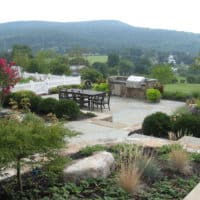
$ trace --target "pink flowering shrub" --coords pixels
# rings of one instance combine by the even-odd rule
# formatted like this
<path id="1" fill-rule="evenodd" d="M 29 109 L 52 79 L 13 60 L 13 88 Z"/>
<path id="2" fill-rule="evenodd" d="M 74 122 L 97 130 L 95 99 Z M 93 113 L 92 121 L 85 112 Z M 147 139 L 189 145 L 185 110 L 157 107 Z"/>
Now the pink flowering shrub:
<path id="1" fill-rule="evenodd" d="M 13 88 L 15 84 L 19 81 L 19 75 L 17 71 L 11 67 L 15 64 L 12 62 L 8 63 L 6 59 L 0 58 L 0 103 L 1 103 L 6 95 L 10 93 L 11 88 Z"/>

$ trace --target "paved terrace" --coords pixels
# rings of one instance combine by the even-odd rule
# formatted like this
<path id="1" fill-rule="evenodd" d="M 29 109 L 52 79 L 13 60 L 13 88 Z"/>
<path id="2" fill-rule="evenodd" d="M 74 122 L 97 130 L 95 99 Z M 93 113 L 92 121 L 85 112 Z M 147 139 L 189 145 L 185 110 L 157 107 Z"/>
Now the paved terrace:
<path id="1" fill-rule="evenodd" d="M 157 104 L 151 104 L 140 100 L 136 100 L 128 98 L 112 97 L 111 100 L 111 110 L 109 113 L 108 109 L 103 110 L 103 114 L 97 110 L 95 112 L 99 117 L 92 119 L 85 120 L 81 121 L 75 121 L 66 123 L 65 126 L 77 131 L 83 133 L 83 134 L 72 139 L 73 142 L 89 142 L 111 140 L 120 140 L 127 136 L 129 132 L 140 128 L 145 117 L 151 114 L 159 111 L 164 112 L 168 114 L 172 114 L 176 109 L 184 105 L 185 103 L 172 101 L 164 100 Z M 112 122 L 102 121 L 104 117 L 108 119 L 112 118 Z"/>
<path id="2" fill-rule="evenodd" d="M 68 151 L 75 151 L 83 146 L 90 145 L 106 143 L 117 143 L 129 139 L 128 134 L 131 131 L 141 128 L 142 122 L 145 117 L 151 114 L 159 111 L 164 112 L 168 114 L 172 114 L 176 109 L 184 105 L 186 103 L 166 100 L 161 100 L 161 102 L 156 104 L 150 103 L 140 100 L 136 100 L 131 98 L 127 98 L 111 96 L 111 111 L 108 111 L 108 109 L 104 109 L 102 113 L 99 109 L 94 111 L 98 117 L 80 121 L 74 121 L 66 123 L 65 127 L 72 129 L 81 133 L 81 134 L 75 137 L 70 139 L 69 147 Z M 58 98 L 58 95 L 49 95 L 45 97 L 51 97 Z M 137 140 L 142 141 L 142 139 L 139 135 L 134 139 Z M 166 144 L 166 141 L 161 139 L 163 142 L 160 143 L 160 138 L 158 144 Z M 150 141 L 145 139 L 145 143 Z"/>

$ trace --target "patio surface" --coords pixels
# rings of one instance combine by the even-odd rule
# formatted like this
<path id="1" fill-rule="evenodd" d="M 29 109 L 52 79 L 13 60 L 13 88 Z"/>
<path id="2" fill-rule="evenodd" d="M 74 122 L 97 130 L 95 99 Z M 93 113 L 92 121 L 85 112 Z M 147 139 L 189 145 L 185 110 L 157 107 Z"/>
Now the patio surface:
<path id="1" fill-rule="evenodd" d="M 130 98 L 111 96 L 111 100 L 110 104 L 111 110 L 105 109 L 103 110 L 103 114 L 112 115 L 113 121 L 114 123 L 118 123 L 123 124 L 128 126 L 137 125 L 141 125 L 141 124 L 143 120 L 146 116 L 159 111 L 164 113 L 171 114 L 178 108 L 185 105 L 185 103 L 183 102 L 174 101 L 166 100 L 161 100 L 160 103 L 148 103 L 142 100 L 138 100 Z M 45 98 L 50 97 L 58 99 L 58 94 L 52 94 L 54 95 L 50 95 L 42 96 Z M 97 108 L 94 112 L 98 115 L 101 115 L 100 108 L 98 111 Z M 90 110 L 85 110 L 88 111 Z"/>
<path id="2" fill-rule="evenodd" d="M 140 100 L 137 100 L 129 98 L 112 97 L 111 100 L 111 109 L 113 117 L 113 121 L 116 122 L 131 124 L 141 124 L 143 120 L 146 116 L 159 111 L 164 112 L 168 114 L 172 114 L 177 108 L 182 106 L 186 104 L 182 102 L 181 102 L 165 100 L 161 100 L 160 103 L 148 103 L 144 101 Z"/>
<path id="3" fill-rule="evenodd" d="M 105 115 L 105 118 L 108 118 L 109 115 L 112 116 L 113 122 L 104 121 L 99 119 L 98 117 L 80 121 L 75 121 L 66 123 L 65 126 L 66 127 L 82 133 L 79 135 L 70 139 L 70 144 L 77 144 L 84 145 L 82 144 L 88 145 L 96 143 L 112 143 L 127 140 L 129 132 L 137 129 L 141 128 L 142 123 L 144 118 L 148 115 L 159 111 L 164 112 L 168 114 L 172 114 L 177 108 L 182 106 L 185 104 L 182 102 L 171 101 L 165 100 L 161 100 L 161 102 L 157 104 L 152 104 L 139 100 L 130 99 L 130 98 L 111 97 L 111 111 L 108 111 L 108 109 L 103 110 L 103 113 L 95 109 L 95 114 L 101 116 Z"/>

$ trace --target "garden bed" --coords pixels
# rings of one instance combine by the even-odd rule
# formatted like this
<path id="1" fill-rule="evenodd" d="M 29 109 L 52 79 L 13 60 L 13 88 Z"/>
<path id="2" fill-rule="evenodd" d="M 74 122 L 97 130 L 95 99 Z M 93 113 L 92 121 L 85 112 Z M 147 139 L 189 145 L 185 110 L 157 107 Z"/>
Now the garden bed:
<path id="1" fill-rule="evenodd" d="M 14 177 L 1 182 L 0 187 L 0 199 L 41 199 L 45 200 L 50 199 L 68 199 L 72 200 L 81 199 L 106 199 L 116 199 L 127 200 L 131 199 L 142 200 L 152 200 L 183 199 L 200 181 L 200 174 L 199 170 L 200 166 L 200 154 L 189 154 L 190 164 L 190 173 L 185 174 L 171 167 L 169 159 L 169 155 L 173 148 L 178 149 L 180 148 L 177 146 L 165 146 L 161 148 L 143 148 L 143 154 L 153 156 L 160 172 L 156 176 L 149 178 L 154 172 L 155 169 L 151 169 L 148 176 L 142 177 L 138 190 L 132 194 L 131 194 L 122 188 L 119 183 L 119 166 L 118 164 L 119 154 L 124 147 L 130 149 L 130 145 L 117 145 L 109 147 L 98 145 L 91 147 L 86 147 L 77 153 L 70 156 L 72 160 L 83 158 L 92 154 L 97 151 L 107 150 L 113 154 L 117 162 L 116 169 L 108 178 L 89 179 L 83 180 L 78 183 L 64 183 L 63 180 L 61 170 L 63 166 L 60 160 L 42 169 L 36 169 L 27 174 L 23 175 L 24 194 L 19 194 L 17 186 Z"/>

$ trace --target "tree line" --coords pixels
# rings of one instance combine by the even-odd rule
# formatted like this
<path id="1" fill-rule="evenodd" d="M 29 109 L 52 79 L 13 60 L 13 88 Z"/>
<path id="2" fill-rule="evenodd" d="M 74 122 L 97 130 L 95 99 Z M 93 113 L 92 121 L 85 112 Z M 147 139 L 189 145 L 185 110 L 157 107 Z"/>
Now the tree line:
<path id="1" fill-rule="evenodd" d="M 189 82 L 197 82 L 200 78 L 196 78 L 200 70 L 199 57 L 193 58 L 186 54 L 174 54 L 176 62 L 175 64 L 168 64 L 167 59 L 169 55 L 165 53 L 160 52 L 150 51 L 143 51 L 137 48 L 133 49 L 128 49 L 120 54 L 116 51 L 108 54 L 106 62 L 99 62 L 89 63 L 89 62 L 84 55 L 84 49 L 78 48 L 73 49 L 67 54 L 61 54 L 55 51 L 51 50 L 43 50 L 33 53 L 32 49 L 28 46 L 24 45 L 14 45 L 10 53 L 5 53 L 0 55 L 0 57 L 5 57 L 8 61 L 13 61 L 25 71 L 35 73 L 33 72 L 44 73 L 50 73 L 58 75 L 71 75 L 70 66 L 73 65 L 83 65 L 86 67 L 80 71 L 81 75 L 84 79 L 89 79 L 94 81 L 101 80 L 105 79 L 109 76 L 117 75 L 128 76 L 132 74 L 142 75 L 150 77 L 159 79 L 161 82 L 166 83 L 175 82 L 175 75 L 180 75 L 188 78 Z M 182 57 L 185 59 L 179 60 L 177 59 Z M 176 68 L 176 72 L 173 72 L 173 68 Z M 160 74 L 166 74 L 161 76 Z M 165 80 L 167 76 L 168 80 Z M 167 74 L 170 76 L 168 78 Z"/>

